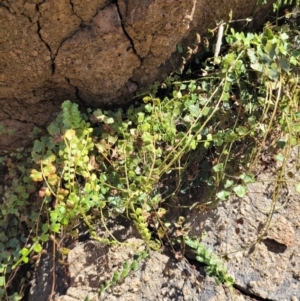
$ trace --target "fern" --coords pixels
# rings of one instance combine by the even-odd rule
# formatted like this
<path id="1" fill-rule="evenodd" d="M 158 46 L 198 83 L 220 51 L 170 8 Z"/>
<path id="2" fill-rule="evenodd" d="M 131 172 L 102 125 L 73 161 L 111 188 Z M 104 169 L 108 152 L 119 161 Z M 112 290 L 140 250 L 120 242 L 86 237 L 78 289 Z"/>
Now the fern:
<path id="1" fill-rule="evenodd" d="M 63 123 L 63 127 L 65 130 L 70 129 L 78 129 L 80 126 L 82 120 L 81 115 L 81 114 L 78 109 L 78 105 L 74 103 L 72 103 L 68 100 L 62 104 L 62 108 L 63 112 L 62 111 L 63 117 L 62 119 Z"/>

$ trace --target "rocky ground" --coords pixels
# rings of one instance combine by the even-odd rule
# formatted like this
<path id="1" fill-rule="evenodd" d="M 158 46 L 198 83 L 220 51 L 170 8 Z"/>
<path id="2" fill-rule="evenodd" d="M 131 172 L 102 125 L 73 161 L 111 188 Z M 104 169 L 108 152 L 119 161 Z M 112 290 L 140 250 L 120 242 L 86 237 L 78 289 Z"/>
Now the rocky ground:
<path id="1" fill-rule="evenodd" d="M 65 245 L 72 250 L 65 258 L 65 263 L 61 264 L 62 255 L 56 252 L 57 260 L 53 265 L 53 248 L 51 244 L 45 246 L 47 253 L 43 254 L 36 269 L 29 295 L 24 300 L 35 301 L 48 300 L 50 295 L 54 301 L 68 301 L 83 300 L 88 295 L 90 300 L 187 300 L 215 300 L 248 300 L 300 301 L 300 250 L 299 246 L 300 236 L 300 195 L 295 191 L 294 184 L 284 184 L 276 203 L 274 203 L 274 178 L 276 174 L 274 164 L 260 170 L 257 182 L 249 186 L 249 192 L 245 198 L 241 199 L 234 197 L 209 211 L 202 211 L 198 205 L 192 210 L 185 209 L 179 214 L 185 217 L 185 222 L 189 227 L 189 237 L 201 237 L 204 230 L 207 234 L 203 243 L 221 257 L 229 259 L 225 262 L 229 272 L 235 279 L 234 291 L 230 291 L 226 286 L 216 284 L 214 279 L 205 275 L 203 266 L 197 263 L 189 253 L 181 259 L 166 245 L 161 252 L 152 252 L 150 257 L 141 261 L 138 270 L 129 274 L 125 280 L 110 288 L 98 299 L 97 292 L 105 280 L 111 279 L 113 272 L 120 269 L 126 260 L 132 260 L 132 256 L 139 250 L 143 249 L 142 242 L 128 221 L 117 219 L 107 224 L 114 236 L 124 244 L 110 247 L 89 239 L 88 235 L 82 234 L 77 241 Z M 299 172 L 296 159 L 298 154 L 294 153 L 289 163 L 288 174 L 298 181 Z M 0 171 L 2 185 L 4 180 L 5 169 Z M 264 230 L 273 209 L 271 223 Z M 192 200 L 197 202 L 197 194 Z M 1 184 L 1 194 L 4 188 Z"/>
<path id="2" fill-rule="evenodd" d="M 97 292 L 105 280 L 111 279 L 113 272 L 120 269 L 125 261 L 132 258 L 133 254 L 142 248 L 142 241 L 138 239 L 135 231 L 130 225 L 117 220 L 112 227 L 114 235 L 125 244 L 111 247 L 89 239 L 70 245 L 71 250 L 67 258 L 67 268 L 55 276 L 56 289 L 52 290 L 53 266 L 51 251 L 41 259 L 30 293 L 29 301 L 47 300 L 47 296 L 53 292 L 53 301 L 77 301 L 89 296 L 89 300 L 162 300 L 211 301 L 234 300 L 243 301 L 258 300 L 295 301 L 300 300 L 300 250 L 299 246 L 300 236 L 300 197 L 292 184 L 283 185 L 278 200 L 274 203 L 274 181 L 275 173 L 270 166 L 258 176 L 257 183 L 249 185 L 249 192 L 245 198 L 241 199 L 234 197 L 210 211 L 200 211 L 199 207 L 181 212 L 189 226 L 189 237 L 200 237 L 205 230 L 207 235 L 203 243 L 220 256 L 226 257 L 228 261 L 223 260 L 229 272 L 235 279 L 234 290 L 230 291 L 225 285 L 217 285 L 213 279 L 204 274 L 204 269 L 188 253 L 181 259 L 167 246 L 160 252 L 153 252 L 150 257 L 142 261 L 138 270 L 132 273 L 115 287 L 111 287 L 98 299 Z M 296 179 L 298 173 L 296 160 L 290 159 L 288 172 Z M 268 225 L 268 218 L 272 216 L 271 221 Z"/>

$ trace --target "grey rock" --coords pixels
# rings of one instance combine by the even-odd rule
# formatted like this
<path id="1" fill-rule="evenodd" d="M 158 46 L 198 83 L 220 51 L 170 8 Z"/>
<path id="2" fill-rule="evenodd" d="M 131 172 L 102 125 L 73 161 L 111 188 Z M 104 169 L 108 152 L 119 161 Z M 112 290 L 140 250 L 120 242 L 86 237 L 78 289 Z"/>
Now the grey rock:
<path id="1" fill-rule="evenodd" d="M 116 286 L 111 288 L 99 298 L 97 293 L 101 284 L 106 280 L 111 278 L 114 271 L 119 270 L 124 262 L 132 257 L 133 254 L 144 248 L 142 240 L 132 238 L 126 241 L 126 245 L 113 247 L 109 248 L 94 241 L 90 241 L 77 245 L 70 253 L 68 257 L 69 269 L 71 280 L 70 286 L 65 295 L 55 298 L 55 301 L 74 301 L 83 300 L 87 295 L 90 300 L 104 300 L 109 301 L 120 300 L 124 301 L 133 300 L 143 300 L 154 301 L 158 300 L 175 301 L 203 301 L 212 300 L 216 301 L 233 300 L 234 296 L 239 301 L 250 300 L 245 298 L 238 292 L 231 292 L 222 286 L 218 286 L 210 277 L 205 278 L 186 260 L 179 261 L 169 255 L 153 252 L 150 257 L 141 262 L 139 269 L 131 274 Z"/>
<path id="2" fill-rule="evenodd" d="M 276 301 L 289 300 L 300 298 L 300 250 L 299 246 L 300 236 L 300 196 L 295 190 L 293 182 L 288 182 L 283 186 L 276 202 L 274 202 L 274 195 L 276 174 L 275 170 L 262 173 L 257 177 L 257 182 L 249 186 L 249 191 L 243 199 L 233 197 L 208 213 L 200 213 L 196 210 L 186 216 L 186 220 L 193 221 L 189 235 L 199 237 L 204 230 L 208 233 L 204 242 L 206 246 L 221 256 L 227 255 L 230 259 L 227 264 L 229 272 L 234 276 L 236 286 L 246 292 L 262 298 Z M 299 173 L 295 168 L 296 153 L 291 156 L 288 171 L 294 174 L 295 179 L 299 178 Z M 268 216 L 272 217 L 269 224 Z"/>

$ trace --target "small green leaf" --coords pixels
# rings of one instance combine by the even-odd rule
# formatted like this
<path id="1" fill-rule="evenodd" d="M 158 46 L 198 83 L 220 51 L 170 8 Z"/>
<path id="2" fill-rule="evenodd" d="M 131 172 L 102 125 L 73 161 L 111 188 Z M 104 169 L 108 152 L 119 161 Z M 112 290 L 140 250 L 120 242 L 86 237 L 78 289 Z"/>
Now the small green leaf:
<path id="1" fill-rule="evenodd" d="M 228 101 L 230 96 L 229 92 L 224 92 L 223 94 L 222 92 L 221 100 L 224 101 Z"/>
<path id="2" fill-rule="evenodd" d="M 225 283 L 228 287 L 232 287 L 235 281 L 233 277 L 231 276 L 227 276 L 225 279 Z"/>
<path id="3" fill-rule="evenodd" d="M 43 167 L 43 172 L 46 177 L 47 177 L 52 174 L 56 172 L 56 167 L 51 163 L 49 163 L 49 164 Z"/>
<path id="4" fill-rule="evenodd" d="M 8 296 L 9 298 L 9 300 L 14 301 L 18 301 L 24 298 L 22 297 L 24 296 L 19 295 L 18 293 L 14 293 L 13 295 Z"/>
<path id="5" fill-rule="evenodd" d="M 145 251 L 142 251 L 140 254 L 141 259 L 143 259 L 147 258 L 149 254 Z"/>
<path id="6" fill-rule="evenodd" d="M 127 269 L 122 270 L 120 277 L 121 278 L 126 278 L 128 275 L 130 271 L 129 268 Z"/>
<path id="7" fill-rule="evenodd" d="M 224 186 L 226 189 L 230 187 L 234 184 L 234 181 L 227 179 L 225 185 Z"/>
<path id="8" fill-rule="evenodd" d="M 42 250 L 42 246 L 40 244 L 36 244 L 34 247 L 34 251 L 37 253 L 40 253 Z"/>
<path id="9" fill-rule="evenodd" d="M 40 240 L 43 242 L 47 242 L 49 239 L 49 234 L 43 234 L 40 236 Z"/>
<path id="10" fill-rule="evenodd" d="M 143 102 L 146 103 L 150 102 L 152 99 L 150 96 L 147 96 L 143 98 Z"/>
<path id="11" fill-rule="evenodd" d="M 210 147 L 210 142 L 206 141 L 204 143 L 204 148 L 207 149 Z"/>
<path id="12" fill-rule="evenodd" d="M 36 140 L 34 144 L 33 151 L 37 153 L 39 153 L 44 149 L 46 144 L 44 140 L 40 141 L 38 140 Z"/>
<path id="13" fill-rule="evenodd" d="M 255 183 L 255 176 L 251 173 L 243 173 L 240 177 L 240 178 L 245 184 L 254 183 Z"/>
<path id="14" fill-rule="evenodd" d="M 193 139 L 190 143 L 189 145 L 192 150 L 195 150 L 197 146 L 197 144 L 196 140 Z"/>
<path id="15" fill-rule="evenodd" d="M 123 263 L 123 269 L 128 269 L 129 268 L 129 264 L 127 260 Z"/>
<path id="16" fill-rule="evenodd" d="M 271 66 L 271 68 L 267 68 L 266 71 L 267 74 L 270 79 L 274 81 L 278 81 L 279 80 L 280 74 L 279 70 L 277 70 Z"/>
<path id="17" fill-rule="evenodd" d="M 174 98 L 182 99 L 180 98 L 182 98 L 182 94 L 181 91 L 175 91 L 177 90 L 173 91 Z"/>
<path id="18" fill-rule="evenodd" d="M 104 120 L 105 123 L 108 124 L 113 124 L 114 123 L 114 119 L 112 118 L 105 117 Z"/>
<path id="19" fill-rule="evenodd" d="M 223 190 L 221 191 L 216 194 L 217 198 L 223 201 L 226 201 L 231 194 L 229 191 Z"/>
<path id="20" fill-rule="evenodd" d="M 202 111 L 202 115 L 205 116 L 207 116 L 209 113 L 211 109 L 210 107 L 205 107 Z"/>
<path id="21" fill-rule="evenodd" d="M 284 157 L 281 153 L 278 153 L 275 157 L 276 161 L 281 162 L 283 162 L 285 158 Z"/>
<path id="22" fill-rule="evenodd" d="M 135 271 L 138 269 L 138 263 L 135 259 L 131 264 L 130 266 L 130 270 Z"/>
<path id="23" fill-rule="evenodd" d="M 50 229 L 52 231 L 56 233 L 58 233 L 60 230 L 60 224 L 51 224 Z"/>
<path id="24" fill-rule="evenodd" d="M 236 129 L 237 133 L 241 136 L 243 136 L 247 135 L 248 131 L 248 128 L 244 126 L 240 126 Z"/>
<path id="25" fill-rule="evenodd" d="M 194 105 L 190 105 L 189 108 L 191 115 L 195 117 L 198 117 L 200 112 L 200 109 L 198 104 Z"/>
<path id="26" fill-rule="evenodd" d="M 39 182 L 43 181 L 43 177 L 42 173 L 36 170 L 37 169 L 32 169 L 31 172 L 30 177 L 33 181 L 38 182 Z"/>
<path id="27" fill-rule="evenodd" d="M 280 68 L 287 72 L 290 71 L 291 68 L 289 64 L 287 59 L 285 58 L 281 58 L 279 61 Z"/>
<path id="28" fill-rule="evenodd" d="M 239 185 L 235 187 L 234 186 L 233 190 L 239 198 L 240 197 L 244 197 L 246 194 L 248 190 L 246 186 L 240 185 Z"/>
<path id="29" fill-rule="evenodd" d="M 294 124 L 292 127 L 292 131 L 295 132 L 300 132 L 300 125 L 298 124 Z"/>
<path id="30" fill-rule="evenodd" d="M 224 167 L 224 163 L 218 163 L 220 164 L 216 164 L 213 168 L 213 169 L 215 172 L 219 172 L 223 171 Z"/>
<path id="31" fill-rule="evenodd" d="M 116 285 L 120 278 L 120 276 L 119 272 L 115 271 L 113 275 L 113 277 L 111 281 L 113 285 Z"/>
<path id="32" fill-rule="evenodd" d="M 24 256 L 27 256 L 29 253 L 29 249 L 25 248 L 23 248 L 20 250 L 20 254 Z"/>
<path id="33" fill-rule="evenodd" d="M 258 62 L 250 64 L 251 68 L 256 71 L 263 72 L 263 66 L 259 63 Z"/>
<path id="34" fill-rule="evenodd" d="M 280 34 L 280 38 L 283 40 L 288 40 L 289 39 L 289 35 L 286 34 L 286 32 L 284 32 Z"/>
<path id="35" fill-rule="evenodd" d="M 24 263 L 28 263 L 29 262 L 29 258 L 24 256 L 23 255 L 22 260 Z"/>
<path id="36" fill-rule="evenodd" d="M 200 262 L 205 262 L 204 258 L 203 257 L 198 255 L 197 257 L 196 255 L 196 260 Z"/>
<path id="37" fill-rule="evenodd" d="M 137 215 L 141 215 L 142 213 L 142 209 L 141 208 L 137 208 L 135 211 L 136 216 Z"/>
<path id="38" fill-rule="evenodd" d="M 189 239 L 191 238 L 187 236 L 186 235 L 184 239 L 186 244 L 187 245 L 193 249 L 196 250 L 198 248 L 199 244 L 199 242 L 195 240 Z"/>
<path id="39" fill-rule="evenodd" d="M 65 132 L 64 137 L 70 141 L 75 137 L 76 133 L 74 129 L 69 129 Z"/>
<path id="40" fill-rule="evenodd" d="M 211 134 L 207 134 L 207 141 L 212 141 L 213 139 L 212 135 Z"/>
<path id="41" fill-rule="evenodd" d="M 101 287 L 100 287 L 99 292 L 100 296 L 110 285 L 110 283 L 107 279 Z"/>
<path id="42" fill-rule="evenodd" d="M 185 115 L 187 116 L 184 116 L 183 120 L 186 122 L 190 123 L 194 122 L 195 119 L 190 115 Z"/>

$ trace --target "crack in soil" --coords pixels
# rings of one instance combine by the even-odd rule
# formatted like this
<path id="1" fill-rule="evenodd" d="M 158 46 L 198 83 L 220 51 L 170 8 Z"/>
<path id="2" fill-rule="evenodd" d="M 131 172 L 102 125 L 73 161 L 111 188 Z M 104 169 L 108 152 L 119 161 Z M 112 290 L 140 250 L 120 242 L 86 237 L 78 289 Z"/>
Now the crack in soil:
<path id="1" fill-rule="evenodd" d="M 69 36 L 65 38 L 63 38 L 54 54 L 50 46 L 45 40 L 42 36 L 40 31 L 42 30 L 39 20 L 37 21 L 38 31 L 39 32 L 37 32 L 40 39 L 46 46 L 50 53 L 51 60 L 52 62 L 51 67 L 52 65 L 52 76 L 55 72 L 56 67 L 55 62 L 55 60 L 59 50 L 65 41 L 71 39 L 77 32 L 81 30 L 81 26 L 83 22 L 83 20 L 75 13 L 74 9 L 74 5 L 72 1 L 73 0 L 70 0 L 70 4 L 73 14 L 79 19 L 80 19 L 81 24 L 79 25 L 79 29 L 75 30 L 76 31 Z M 41 14 L 39 10 L 40 5 L 44 3 L 45 1 L 45 0 L 35 6 L 38 12 L 40 16 Z"/>
<path id="2" fill-rule="evenodd" d="M 51 63 L 52 74 L 54 74 L 55 70 L 55 66 L 54 59 L 50 46 L 43 38 L 40 32 L 41 28 L 39 21 L 37 21 L 38 30 L 37 33 L 41 41 L 44 43 L 48 50 L 51 58 L 52 64 Z M 9 7 L 2 3 L 0 3 L 0 7 L 4 8 L 5 9 L 11 14 L 18 17 L 19 16 L 15 13 L 11 11 Z M 40 16 L 39 7 L 40 5 L 46 1 L 44 0 L 36 5 L 36 10 Z M 32 23 L 33 23 L 31 18 L 24 13 L 21 13 L 21 16 L 23 16 L 27 18 L 31 24 Z"/>
<path id="3" fill-rule="evenodd" d="M 0 3 L 0 7 L 2 7 L 6 9 L 11 13 L 8 6 L 7 7 L 4 3 Z"/>
<path id="4" fill-rule="evenodd" d="M 70 6 L 71 4 L 73 14 L 78 17 L 81 21 L 81 23 L 83 23 L 83 19 L 76 13 L 74 7 L 74 2 L 73 4 L 72 0 L 68 0 L 70 1 Z"/>
<path id="5" fill-rule="evenodd" d="M 42 125 L 41 125 L 33 120 L 35 119 L 31 117 L 33 116 L 30 116 L 30 121 L 25 119 L 21 119 L 14 117 L 12 113 L 10 112 L 11 110 L 6 109 L 8 108 L 3 107 L 2 110 L 8 117 L 2 120 L 8 119 L 12 119 L 11 120 L 17 121 L 24 124 L 32 124 L 37 127 L 40 128 L 44 126 Z M 17 99 L 18 104 L 20 104 L 23 110 L 27 111 L 29 110 L 30 112 L 30 108 L 28 108 L 26 104 L 23 103 L 18 100 Z M 43 101 L 41 104 L 40 102 L 35 105 L 43 105 Z"/>
<path id="6" fill-rule="evenodd" d="M 14 12 L 11 11 L 9 7 L 10 6 L 5 5 L 4 3 L 0 3 L 0 9 L 1 7 L 7 10 L 10 14 L 14 16 L 19 17 L 19 15 Z M 23 12 L 23 13 L 20 14 L 20 15 L 25 17 L 26 18 L 31 22 L 29 23 L 32 23 L 32 19 L 27 15 Z"/>
<path id="7" fill-rule="evenodd" d="M 119 6 L 118 0 L 116 0 L 114 3 L 116 6 L 119 17 L 121 21 L 121 26 L 123 31 L 125 35 L 129 41 L 133 50 L 133 51 L 138 58 L 139 58 L 140 62 L 142 62 L 142 59 L 137 52 L 135 48 L 135 46 L 133 40 L 128 33 L 125 27 L 125 22 L 122 16 Z"/>
<path id="8" fill-rule="evenodd" d="M 45 45 L 49 51 L 49 52 L 51 59 L 51 64 L 52 76 L 55 72 L 55 64 L 54 59 L 55 61 L 55 55 L 52 54 L 52 51 L 50 46 L 43 38 L 40 31 L 41 31 L 41 26 L 39 20 L 39 18 L 37 22 L 38 29 L 37 33 L 40 39 Z M 39 10 L 40 5 L 44 3 L 44 1 L 43 1 L 36 5 L 36 9 L 40 17 L 41 14 Z"/>
<path id="9" fill-rule="evenodd" d="M 96 12 L 93 16 L 91 20 L 95 17 L 96 17 L 96 16 L 99 12 L 103 10 L 109 6 L 114 2 L 112 1 L 110 2 L 109 2 L 105 5 L 96 11 Z"/>
<path id="10" fill-rule="evenodd" d="M 59 50 L 66 41 L 72 39 L 72 37 L 84 28 L 87 27 L 89 27 L 92 21 L 97 15 L 99 12 L 100 11 L 104 9 L 112 3 L 109 3 L 100 9 L 96 11 L 92 18 L 88 21 L 86 22 L 76 13 L 74 8 L 75 6 L 72 0 L 69 0 L 71 5 L 73 14 L 80 19 L 81 22 L 78 29 L 73 32 L 72 34 L 65 38 L 63 38 L 56 52 L 55 57 L 56 57 Z"/>
<path id="11" fill-rule="evenodd" d="M 55 54 L 54 61 L 60 49 L 64 43 L 65 42 L 68 40 L 73 39 L 71 38 L 85 27 L 85 25 L 83 19 L 75 12 L 74 7 L 74 2 L 73 4 L 72 0 L 69 0 L 73 14 L 80 20 L 79 28 L 69 35 L 69 36 L 62 39 L 57 49 Z"/>
<path id="12" fill-rule="evenodd" d="M 77 100 L 77 104 L 78 103 L 84 107 L 86 107 L 86 105 L 83 99 L 80 97 L 79 93 L 79 89 L 78 87 L 73 85 L 68 77 L 65 77 L 65 79 L 68 84 L 75 89 L 75 96 Z"/>
<path id="13" fill-rule="evenodd" d="M 19 122 L 25 125 L 26 124 L 31 124 L 37 127 L 40 127 L 37 123 L 33 122 L 28 122 L 30 121 L 23 120 L 13 117 L 12 118 L 9 114 L 9 118 L 7 118 L 7 119 L 15 121 Z M 0 121 L 6 120 L 6 119 L 4 119 Z"/>

